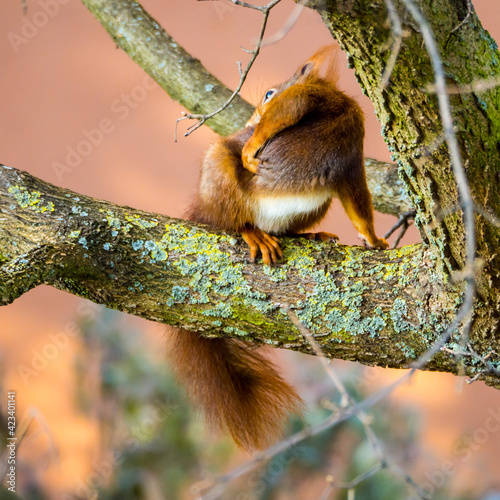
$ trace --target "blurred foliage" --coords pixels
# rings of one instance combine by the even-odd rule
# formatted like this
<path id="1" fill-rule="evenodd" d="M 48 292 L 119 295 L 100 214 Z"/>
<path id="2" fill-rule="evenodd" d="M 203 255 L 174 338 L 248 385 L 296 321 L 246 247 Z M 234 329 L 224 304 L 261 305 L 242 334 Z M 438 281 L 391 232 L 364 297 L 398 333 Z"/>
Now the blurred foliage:
<path id="1" fill-rule="evenodd" d="M 85 347 L 85 354 L 78 358 L 78 403 L 83 411 L 99 420 L 103 461 L 111 449 L 119 457 L 109 477 L 104 477 L 99 487 L 99 498 L 136 500 L 191 498 L 189 486 L 210 475 L 224 472 L 237 453 L 232 444 L 225 440 L 215 443 L 207 438 L 202 421 L 191 410 L 181 390 L 174 381 L 161 355 L 155 361 L 141 334 L 121 325 L 120 315 L 104 309 L 93 321 L 84 322 L 81 326 Z M 353 419 L 310 438 L 284 453 L 278 455 L 259 469 L 230 485 L 222 498 L 242 500 L 271 500 L 280 498 L 301 499 L 300 487 L 316 482 L 323 483 L 326 476 L 333 474 L 336 480 L 349 480 L 374 465 L 376 458 L 366 440 L 362 425 Z M 389 437 L 391 452 L 400 452 L 401 461 L 410 464 L 411 458 L 405 450 L 411 449 L 416 435 L 415 426 L 407 413 L 385 404 L 372 414 L 378 434 Z M 405 498 L 409 490 L 400 479 L 383 470 L 356 487 L 356 499 L 391 498 Z M 326 405 L 314 404 L 305 422 L 297 419 L 293 422 L 291 432 L 299 431 L 306 425 L 313 425 L 325 419 L 340 401 L 334 399 Z M 365 394 L 352 385 L 349 392 L 359 401 Z M 316 382 L 320 383 L 325 374 L 317 365 Z M 345 498 L 346 492 L 338 489 L 330 498 Z"/>
<path id="2" fill-rule="evenodd" d="M 97 462 L 96 473 L 102 472 L 102 479 L 98 485 L 99 499 L 108 500 L 120 499 L 135 500 L 181 498 L 181 491 L 186 489 L 203 475 L 214 472 L 225 466 L 234 451 L 232 444 L 226 441 L 206 445 L 209 441 L 199 417 L 190 411 L 188 403 L 181 390 L 175 382 L 161 353 L 156 360 L 149 345 L 140 333 L 125 326 L 120 314 L 107 310 L 102 310 L 93 321 L 85 321 L 80 326 L 85 347 L 83 355 L 78 358 L 76 366 L 79 390 L 76 402 L 84 412 L 99 421 L 102 463 Z M 96 487 L 89 482 L 89 490 Z"/>
<path id="3" fill-rule="evenodd" d="M 7 446 L 8 430 L 8 420 L 7 393 L 4 389 L 5 374 L 3 365 L 1 362 L 3 355 L 0 351 L 0 500 L 40 500 L 47 500 L 48 496 L 39 483 L 32 464 L 24 463 L 20 463 L 18 457 L 16 461 L 16 481 L 22 474 L 22 479 L 16 482 L 16 490 L 23 489 L 23 495 L 22 497 L 14 492 L 8 490 L 6 486 L 8 467 L 8 450 Z M 20 427 L 17 412 L 16 413 L 16 428 L 15 430 L 17 439 L 16 448 L 16 453 L 21 445 L 24 437 L 24 431 L 21 437 L 18 433 Z"/>
<path id="4" fill-rule="evenodd" d="M 239 452 L 229 440 L 223 438 L 213 439 L 199 415 L 192 411 L 181 389 L 170 374 L 162 352 L 156 352 L 143 334 L 130 326 L 125 315 L 97 307 L 94 313 L 79 318 L 82 348 L 75 360 L 76 386 L 75 403 L 81 412 L 97 423 L 99 431 L 91 472 L 82 481 L 76 490 L 63 495 L 64 500 L 181 500 L 197 498 L 193 485 L 209 485 L 212 479 L 250 458 Z M 362 481 L 349 493 L 345 488 L 334 489 L 327 496 L 328 481 L 346 483 L 365 473 L 377 464 L 377 457 L 365 434 L 365 429 L 357 419 L 352 418 L 290 448 L 238 480 L 230 481 L 220 499 L 225 500 L 302 500 L 312 498 L 324 500 L 366 500 L 419 498 L 401 478 L 386 467 Z M 370 410 L 372 428 L 380 439 L 390 460 L 406 471 L 413 471 L 420 456 L 418 449 L 418 420 L 415 412 L 399 407 L 387 399 Z M 320 423 L 340 406 L 340 396 L 330 385 L 321 365 L 308 358 L 301 366 L 302 393 L 307 395 L 310 409 L 304 420 L 296 419 L 291 422 L 290 433 Z M 344 363 L 340 373 L 352 398 L 358 402 L 366 397 L 371 386 L 360 365 Z M 44 500 L 54 498 L 42 491 L 33 474 L 28 473 L 29 480 L 24 480 L 22 489 L 25 500 Z M 450 498 L 446 491 L 448 485 L 445 480 L 433 493 L 432 499 L 443 500 Z M 0 401 L 0 437 L 5 447 L 5 409 Z M 471 493 L 452 497 L 457 500 L 479 497 Z M 4 489 L 0 488 L 0 499 L 14 498 Z M 2 385 L 3 377 L 0 368 L 0 395 L 3 402 Z"/>

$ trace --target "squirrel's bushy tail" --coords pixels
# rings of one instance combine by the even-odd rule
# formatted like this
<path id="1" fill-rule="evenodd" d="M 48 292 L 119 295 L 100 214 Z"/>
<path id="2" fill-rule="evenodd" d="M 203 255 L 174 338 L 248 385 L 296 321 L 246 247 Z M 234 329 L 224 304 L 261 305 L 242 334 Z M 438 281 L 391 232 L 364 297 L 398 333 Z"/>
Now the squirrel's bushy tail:
<path id="1" fill-rule="evenodd" d="M 291 413 L 301 414 L 302 401 L 292 387 L 282 379 L 273 363 L 266 358 L 257 349 L 237 340 L 220 338 L 210 339 L 201 337 L 196 333 L 173 327 L 167 327 L 168 358 L 176 377 L 185 387 L 192 402 L 204 411 L 207 421 L 215 429 L 231 435 L 237 445 L 246 450 L 261 449 L 267 447 L 282 435 L 284 424 Z"/>

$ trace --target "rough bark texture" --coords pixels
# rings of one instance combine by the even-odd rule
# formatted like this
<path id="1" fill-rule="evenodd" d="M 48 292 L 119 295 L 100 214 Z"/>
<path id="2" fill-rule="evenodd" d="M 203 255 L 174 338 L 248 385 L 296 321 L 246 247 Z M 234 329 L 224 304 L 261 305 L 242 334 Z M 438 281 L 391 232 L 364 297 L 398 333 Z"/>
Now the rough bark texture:
<path id="1" fill-rule="evenodd" d="M 286 315 L 286 307 L 292 308 L 303 323 L 313 332 L 327 354 L 334 357 L 393 367 L 407 366 L 427 349 L 452 318 L 460 296 L 459 291 L 445 286 L 436 267 L 436 259 L 424 244 L 383 252 L 354 247 L 283 238 L 284 262 L 276 268 L 263 267 L 261 263 L 248 263 L 248 250 L 237 235 L 207 232 L 204 228 L 156 214 L 147 213 L 94 199 L 54 186 L 15 169 L 0 166 L 0 299 L 6 305 L 30 289 L 43 283 L 132 314 L 218 336 L 223 335 L 309 352 L 310 348 Z M 455 363 L 446 355 L 436 358 L 428 368 L 455 372 Z"/>
<path id="2" fill-rule="evenodd" d="M 348 54 L 362 88 L 374 104 L 386 140 L 399 166 L 399 171 L 417 211 L 416 221 L 424 241 L 434 249 L 445 273 L 451 273 L 462 268 L 465 262 L 464 229 L 455 180 L 452 174 L 446 145 L 443 140 L 436 95 L 423 90 L 435 79 L 418 26 L 404 8 L 401 1 L 395 2 L 408 35 L 404 39 L 388 88 L 383 91 L 380 82 L 390 51 L 390 42 L 393 37 L 384 0 L 313 1 L 306 4 L 319 11 L 334 37 Z M 476 203 L 500 215 L 500 192 L 497 188 L 500 177 L 500 91 L 498 87 L 488 91 L 450 96 L 459 143 L 471 190 Z M 467 0 L 417 0 L 417 4 L 433 29 L 449 83 L 462 84 L 500 76 L 500 56 L 495 42 L 483 28 L 475 12 L 459 27 L 467 14 Z M 478 215 L 476 219 L 477 237 L 477 253 L 484 265 L 478 276 L 478 298 L 472 337 L 477 348 L 484 352 L 498 344 L 500 311 L 500 230 Z M 440 218 L 441 211 L 449 214 Z"/>

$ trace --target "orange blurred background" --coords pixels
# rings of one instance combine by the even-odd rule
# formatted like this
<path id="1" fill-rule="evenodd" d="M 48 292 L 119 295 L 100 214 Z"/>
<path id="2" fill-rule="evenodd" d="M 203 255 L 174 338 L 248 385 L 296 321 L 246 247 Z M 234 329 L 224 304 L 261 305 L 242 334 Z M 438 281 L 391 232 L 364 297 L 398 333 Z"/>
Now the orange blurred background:
<path id="1" fill-rule="evenodd" d="M 181 216 L 195 185 L 200 157 L 215 135 L 206 127 L 174 143 L 174 126 L 183 109 L 159 88 L 144 87 L 145 73 L 122 52 L 84 6 L 78 0 L 28 0 L 28 13 L 24 17 L 20 0 L 0 6 L 0 58 L 2 62 L 0 134 L 0 162 L 24 170 L 47 181 L 95 197 L 149 211 Z M 70 375 L 78 344 L 72 337 L 59 354 L 27 377 L 20 367 L 36 367 L 36 357 L 55 334 L 70 328 L 85 304 L 83 300 L 43 285 L 23 296 L 14 303 L 0 309 L 0 359 L 6 374 L 5 390 L 17 390 L 18 416 L 33 409 L 50 430 L 60 458 L 50 457 L 37 465 L 37 476 L 56 494 L 71 489 L 90 469 L 96 432 L 93 423 L 73 412 L 74 379 Z M 236 61 L 248 59 L 239 46 L 250 48 L 260 26 L 260 15 L 225 3 L 190 0 L 146 0 L 142 4 L 173 37 L 229 87 L 234 88 L 239 78 Z M 490 411 L 500 412 L 500 393 L 478 382 L 469 386 L 449 374 L 423 373 L 392 396 L 402 403 L 420 410 L 423 453 L 433 457 L 429 472 L 448 460 L 457 460 L 454 446 L 461 435 L 483 428 Z M 291 76 L 296 67 L 319 47 L 332 41 L 329 33 L 315 13 L 305 10 L 285 40 L 264 49 L 242 90 L 242 96 L 255 103 L 264 89 Z M 478 443 L 467 462 L 461 465 L 452 479 L 455 486 L 481 483 L 484 491 L 500 489 L 500 465 L 498 459 L 499 431 Z M 361 103 L 366 113 L 367 130 L 365 155 L 390 161 L 371 103 L 364 97 L 343 56 L 339 58 L 340 87 Z M 112 121 L 111 131 L 69 172 L 60 172 L 56 165 L 66 163 L 66 155 L 106 118 Z M 499 1 L 474 0 L 475 7 L 484 25 L 496 39 L 500 39 Z M 322 227 L 339 235 L 341 243 L 358 244 L 356 233 L 342 211 L 335 207 L 335 225 L 331 215 Z M 152 351 L 162 350 L 161 326 L 128 315 L 125 319 L 140 328 Z M 45 455 L 43 451 L 52 445 L 43 434 L 20 449 L 19 459 L 29 461 Z M 279 30 L 295 4 L 286 0 L 271 15 L 268 34 Z M 402 372 L 391 370 L 376 370 L 377 385 L 397 378 Z M 377 234 L 382 234 L 395 222 L 391 216 L 377 215 Z M 402 242 L 407 244 L 419 240 L 415 229 Z M 301 355 L 286 353 L 289 363 Z"/>

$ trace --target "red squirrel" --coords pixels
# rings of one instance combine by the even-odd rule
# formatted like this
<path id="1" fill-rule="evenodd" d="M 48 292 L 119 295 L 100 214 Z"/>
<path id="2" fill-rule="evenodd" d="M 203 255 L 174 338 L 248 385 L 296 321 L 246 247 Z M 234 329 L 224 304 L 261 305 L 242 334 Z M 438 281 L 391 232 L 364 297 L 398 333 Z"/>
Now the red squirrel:
<path id="1" fill-rule="evenodd" d="M 361 236 L 371 247 L 383 249 L 389 246 L 385 240 L 377 237 L 374 230 L 371 196 L 366 183 L 363 158 L 364 123 L 362 111 L 356 102 L 337 88 L 333 45 L 319 50 L 301 66 L 289 80 L 267 91 L 244 129 L 226 138 L 219 138 L 207 151 L 202 164 L 199 188 L 187 213 L 187 218 L 219 229 L 239 232 L 249 246 L 252 261 L 261 253 L 264 264 L 274 264 L 283 256 L 277 235 L 296 235 L 324 240 L 338 239 L 330 233 L 303 233 L 324 218 L 334 196 L 339 197 L 346 212 Z M 175 374 L 186 387 L 190 399 L 204 411 L 208 422 L 216 429 L 229 434 L 240 447 L 248 450 L 265 448 L 280 436 L 284 422 L 291 413 L 300 413 L 302 402 L 293 388 L 283 380 L 272 363 L 247 343 L 231 339 L 208 339 L 179 328 L 168 327 L 168 356 Z"/>

